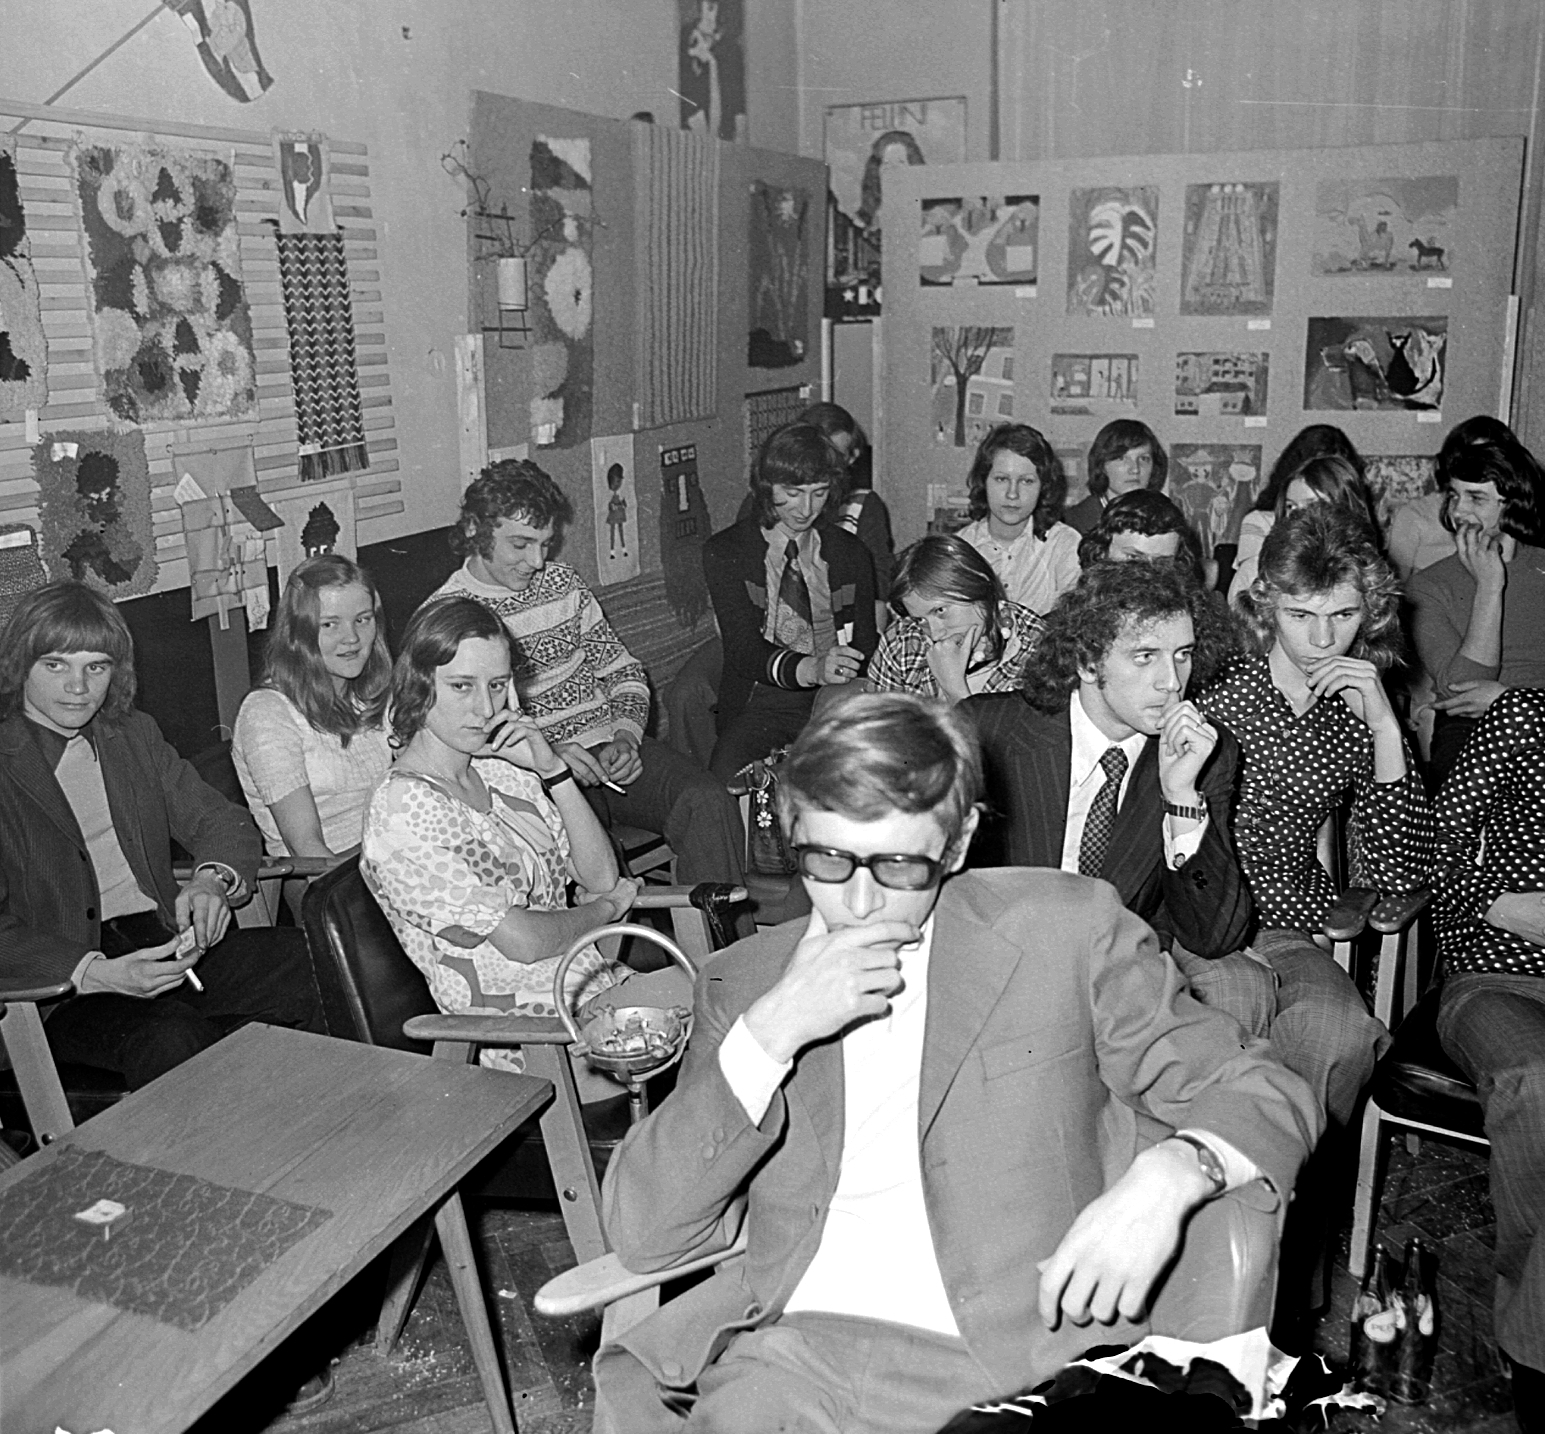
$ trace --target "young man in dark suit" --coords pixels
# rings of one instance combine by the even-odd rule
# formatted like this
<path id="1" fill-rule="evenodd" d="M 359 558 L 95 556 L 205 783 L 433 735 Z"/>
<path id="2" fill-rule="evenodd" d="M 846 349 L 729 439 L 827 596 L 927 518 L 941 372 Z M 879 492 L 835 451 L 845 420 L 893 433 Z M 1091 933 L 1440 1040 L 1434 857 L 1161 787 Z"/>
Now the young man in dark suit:
<path id="1" fill-rule="evenodd" d="M 716 703 L 717 739 L 709 767 L 724 782 L 743 766 L 792 741 L 810 717 L 820 691 L 856 680 L 878 644 L 873 564 L 867 548 L 849 532 L 818 522 L 829 503 L 840 503 L 847 465 L 820 427 L 797 422 L 774 431 L 760 450 L 751 475 L 752 511 L 711 537 L 703 549 L 704 573 L 723 642 L 723 667 Z"/>
<path id="2" fill-rule="evenodd" d="M 1206 593 L 1171 563 L 1095 563 L 1049 615 L 1022 692 L 971 697 L 963 708 L 977 723 L 993 807 L 972 864 L 1052 867 L 1101 878 L 1115 886 L 1124 906 L 1156 928 L 1199 999 L 1226 1009 L 1256 1034 L 1265 1034 L 1275 1009 L 1275 981 L 1269 968 L 1239 953 L 1248 938 L 1254 908 L 1236 856 L 1230 826 L 1239 762 L 1239 747 L 1229 732 L 1208 722 L 1185 697 L 1189 682 L 1215 671 L 1227 647 L 1227 627 Z"/>
<path id="3" fill-rule="evenodd" d="M 153 719 L 134 709 L 133 641 L 115 605 L 85 584 L 61 581 L 46 585 L 23 598 L 0 637 L 0 971 L 43 984 L 69 979 L 76 993 L 45 1008 L 45 1030 L 55 1058 L 118 1072 L 136 1089 L 251 1020 L 326 1033 L 303 934 L 292 929 L 230 930 L 231 906 L 255 881 L 261 841 L 250 815 L 218 794 L 166 743 Z M 194 874 L 180 887 L 172 874 L 171 839 L 193 854 Z M 193 944 L 178 954 L 187 932 Z"/>
<path id="4" fill-rule="evenodd" d="M 979 752 L 967 722 L 942 703 L 896 693 L 846 697 L 809 723 L 781 768 L 780 816 L 814 908 L 810 916 L 736 944 L 700 973 L 694 1030 L 674 1093 L 630 1135 L 606 1172 L 606 1230 L 625 1266 L 648 1271 L 725 1246 L 744 1213 L 748 1252 L 599 1352 L 596 1429 L 651 1434 L 681 1426 L 755 1434 L 772 1428 L 930 1434 L 965 1405 L 1042 1381 L 1090 1344 L 1129 1339 L 1177 1250 L 1180 1263 L 1157 1297 L 1195 1287 L 1216 1308 L 1223 1261 L 1208 1244 L 1237 1217 L 1274 1223 L 1321 1119 L 1308 1089 L 1227 1016 L 1193 1001 L 1148 929 L 1102 885 L 1056 871 L 962 871 L 982 792 Z"/>

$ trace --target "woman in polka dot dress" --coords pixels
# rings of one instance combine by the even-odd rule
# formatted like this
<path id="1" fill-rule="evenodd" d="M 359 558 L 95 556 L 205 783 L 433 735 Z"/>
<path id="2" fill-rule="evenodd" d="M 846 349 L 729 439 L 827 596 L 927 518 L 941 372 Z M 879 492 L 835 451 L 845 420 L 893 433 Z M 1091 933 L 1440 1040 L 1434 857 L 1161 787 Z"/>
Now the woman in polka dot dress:
<path id="1" fill-rule="evenodd" d="M 1545 1410 L 1545 689 L 1514 687 L 1497 696 L 1459 757 L 1437 800 L 1436 813 L 1442 860 L 1434 911 L 1445 975 L 1437 1027 L 1444 1047 L 1477 1086 L 1484 1107 L 1492 1193 L 1497 1216 L 1495 1316 L 1496 1339 L 1513 1365 L 1515 1402 L 1521 1414 L 1531 1398 L 1536 1418 Z"/>
<path id="2" fill-rule="evenodd" d="M 398 760 L 372 796 L 366 818 L 360 869 L 404 949 L 424 974 L 443 1012 L 554 1014 L 552 986 L 558 958 L 573 941 L 627 913 L 638 884 L 620 876 L 611 845 L 567 767 L 514 702 L 509 638 L 498 618 L 472 598 L 447 598 L 421 607 L 409 624 L 394 672 L 390 714 Z M 591 946 L 568 968 L 566 996 L 572 1008 L 618 982 L 623 974 Z M 521 1070 L 519 1051 L 487 1050 L 482 1063 Z M 580 905 L 568 906 L 568 881 L 578 884 Z"/>
<path id="3" fill-rule="evenodd" d="M 1317 856 L 1317 835 L 1326 818 L 1351 797 L 1347 838 L 1353 883 L 1391 892 L 1409 891 L 1428 879 L 1433 851 L 1431 810 L 1380 677 L 1398 652 L 1397 585 L 1365 527 L 1317 503 L 1278 522 L 1262 548 L 1258 577 L 1242 604 L 1264 650 L 1196 700 L 1209 717 L 1229 727 L 1244 753 L 1235 834 L 1240 863 L 1255 900 L 1261 925 L 1252 944 L 1279 975 L 1278 1006 L 1270 1037 L 1282 1061 L 1310 1082 L 1336 1126 L 1345 1126 L 1389 1034 L 1369 1013 L 1354 984 L 1316 940 L 1338 891 Z"/>

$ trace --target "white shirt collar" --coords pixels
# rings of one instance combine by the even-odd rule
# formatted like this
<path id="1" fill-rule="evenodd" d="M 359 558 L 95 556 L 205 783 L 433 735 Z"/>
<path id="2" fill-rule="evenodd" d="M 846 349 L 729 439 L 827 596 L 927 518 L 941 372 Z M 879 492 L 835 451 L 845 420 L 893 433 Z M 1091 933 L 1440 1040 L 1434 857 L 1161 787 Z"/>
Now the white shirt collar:
<path id="1" fill-rule="evenodd" d="M 1127 774 L 1134 769 L 1149 738 L 1138 731 L 1116 744 L 1097 727 L 1084 708 L 1081 691 L 1075 691 L 1070 702 L 1071 744 L 1070 779 L 1072 787 L 1083 786 L 1099 768 L 1100 759 L 1111 745 L 1120 745 L 1128 757 Z"/>

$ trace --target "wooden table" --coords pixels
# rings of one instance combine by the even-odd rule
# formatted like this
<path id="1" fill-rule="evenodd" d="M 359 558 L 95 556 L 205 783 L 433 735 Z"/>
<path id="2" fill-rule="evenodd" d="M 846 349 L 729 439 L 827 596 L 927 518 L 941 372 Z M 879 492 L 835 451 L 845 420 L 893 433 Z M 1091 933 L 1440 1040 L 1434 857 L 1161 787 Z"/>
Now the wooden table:
<path id="1" fill-rule="evenodd" d="M 101 1151 L 118 1159 L 335 1212 L 332 1218 L 288 1250 L 201 1328 L 191 1332 L 58 1289 L 0 1276 L 0 1426 L 8 1431 L 112 1429 L 117 1434 L 183 1430 L 423 1215 L 433 1211 L 496 1431 L 513 1434 L 514 1427 L 457 1185 L 479 1161 L 552 1096 L 548 1081 L 256 1024 L 238 1031 L 0 1177 L 0 1191 L 25 1178 L 66 1145 Z"/>

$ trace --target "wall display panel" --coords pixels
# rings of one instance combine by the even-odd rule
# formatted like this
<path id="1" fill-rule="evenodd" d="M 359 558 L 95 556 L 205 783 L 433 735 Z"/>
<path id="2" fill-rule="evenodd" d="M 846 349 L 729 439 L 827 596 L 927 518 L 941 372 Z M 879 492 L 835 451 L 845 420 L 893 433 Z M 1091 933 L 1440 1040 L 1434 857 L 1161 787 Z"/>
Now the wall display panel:
<path id="1" fill-rule="evenodd" d="M 0 113 L 27 121 L 14 138 L 14 173 L 39 295 L 47 358 L 43 402 L 18 414 L 0 413 L 0 522 L 40 525 L 40 490 L 33 457 L 38 444 L 80 431 L 120 429 L 131 423 L 144 440 L 156 592 L 187 587 L 189 580 L 183 516 L 172 491 L 179 480 L 172 449 L 250 449 L 262 496 L 270 499 L 302 488 L 295 390 L 275 234 L 284 184 L 269 133 L 57 109 L 0 99 Z M 103 265 L 83 228 L 80 154 L 111 152 L 116 156 L 158 153 L 176 157 L 170 182 L 179 190 L 202 186 L 201 157 L 214 157 L 216 186 L 223 194 L 228 173 L 233 222 L 216 237 L 183 223 L 189 259 L 209 258 L 210 321 L 190 336 L 171 322 L 167 350 L 182 401 L 113 406 L 101 350 Z M 361 144 L 317 137 L 327 150 L 326 189 L 347 264 L 347 295 L 356 353 L 366 466 L 347 477 L 361 530 L 368 540 L 371 521 L 402 513 L 392 382 L 367 148 Z M 239 278 L 246 325 L 220 320 L 233 295 L 219 277 L 227 253 Z M 199 364 L 200 384 L 191 397 L 182 373 L 194 371 L 190 337 L 209 349 L 214 361 Z M 172 301 L 190 263 L 179 262 L 156 292 Z M 157 237 L 165 248 L 169 193 L 155 199 Z M 223 365 L 214 351 L 249 346 L 251 362 L 244 374 L 234 352 Z M 250 381 L 251 403 L 235 392 L 243 375 Z M 278 551 L 270 538 L 268 560 Z"/>
<path id="2" fill-rule="evenodd" d="M 1412 464 L 1431 457 L 1455 422 L 1495 410 L 1503 383 L 1523 141 L 1503 138 L 1409 145 L 901 167 L 886 176 L 886 200 L 920 217 L 953 196 L 1035 195 L 1039 203 L 1035 286 L 926 283 L 941 256 L 938 227 L 886 248 L 882 381 L 887 422 L 877 437 L 877 469 L 900 545 L 915 539 L 961 502 L 976 438 L 994 420 L 1030 423 L 1071 459 L 1115 416 L 1147 422 L 1171 452 L 1171 488 L 1213 543 L 1228 543 L 1281 449 L 1307 423 L 1342 426 L 1363 454 Z M 986 373 L 967 374 L 957 423 L 949 403 L 961 389 L 944 364 L 940 336 L 996 335 Z M 1392 491 L 1425 480 L 1403 468 L 1391 475 Z M 1000 413 L 987 389 L 994 379 L 1009 403 Z"/>

